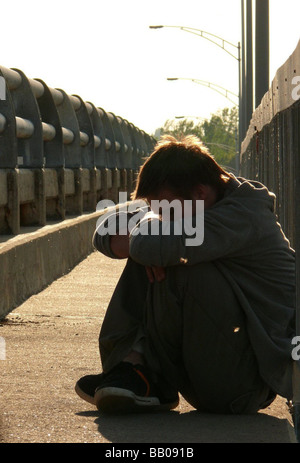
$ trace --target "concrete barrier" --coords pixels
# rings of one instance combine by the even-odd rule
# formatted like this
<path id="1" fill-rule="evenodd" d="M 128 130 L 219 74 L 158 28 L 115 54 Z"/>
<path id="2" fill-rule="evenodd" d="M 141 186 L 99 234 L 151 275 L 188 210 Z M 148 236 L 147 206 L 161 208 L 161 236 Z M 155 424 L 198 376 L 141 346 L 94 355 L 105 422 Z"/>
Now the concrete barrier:
<path id="1" fill-rule="evenodd" d="M 7 314 L 29 297 L 37 293 L 56 279 L 68 272 L 85 257 L 93 251 L 92 238 L 99 213 L 95 212 L 40 228 L 35 231 L 17 236 L 0 243 L 0 319 L 4 318 Z"/>
<path id="2" fill-rule="evenodd" d="M 21 226 L 43 226 L 52 220 L 63 220 L 68 216 L 77 216 L 95 211 L 97 203 L 104 198 L 110 199 L 117 203 L 119 191 L 128 191 L 128 197 L 134 188 L 136 171 L 129 169 L 106 168 L 100 169 L 95 168 L 91 169 L 80 168 L 76 169 L 63 168 L 57 169 L 43 168 L 41 169 L 0 169 L 0 235 L 19 234 Z"/>

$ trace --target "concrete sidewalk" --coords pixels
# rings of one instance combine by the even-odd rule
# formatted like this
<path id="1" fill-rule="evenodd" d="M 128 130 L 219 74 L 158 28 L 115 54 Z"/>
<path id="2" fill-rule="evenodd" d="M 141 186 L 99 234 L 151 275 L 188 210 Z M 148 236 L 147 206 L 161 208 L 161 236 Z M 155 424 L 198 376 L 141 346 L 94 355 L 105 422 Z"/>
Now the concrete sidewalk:
<path id="1" fill-rule="evenodd" d="M 193 443 L 295 443 L 294 432 L 291 419 L 284 399 L 279 397 L 270 407 L 254 416 L 228 416 L 199 414 L 182 399 L 178 408 L 174 411 L 162 414 L 119 416 L 101 416 L 94 407 L 81 400 L 74 392 L 74 385 L 78 378 L 85 374 L 99 372 L 100 366 L 98 348 L 98 337 L 100 325 L 113 290 L 125 262 L 110 260 L 95 251 L 66 275 L 55 281 L 40 293 L 31 297 L 0 322 L 0 335 L 5 342 L 5 359 L 0 360 L 1 377 L 0 392 L 1 407 L 0 412 L 0 442 L 9 443 Z"/>

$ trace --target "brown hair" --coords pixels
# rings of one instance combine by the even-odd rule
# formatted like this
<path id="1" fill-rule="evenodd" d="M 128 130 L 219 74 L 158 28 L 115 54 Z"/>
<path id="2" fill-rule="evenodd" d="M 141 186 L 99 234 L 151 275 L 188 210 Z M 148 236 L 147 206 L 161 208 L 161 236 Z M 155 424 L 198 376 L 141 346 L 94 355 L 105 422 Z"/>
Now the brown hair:
<path id="1" fill-rule="evenodd" d="M 209 185 L 217 191 L 219 200 L 223 196 L 226 183 L 229 179 L 229 175 L 213 158 L 204 144 L 196 136 L 187 136 L 179 140 L 171 136 L 164 136 L 157 144 L 152 153 L 140 169 L 135 190 L 132 194 L 132 199 L 146 198 L 150 195 L 159 193 L 162 188 L 166 188 L 185 199 L 190 199 L 193 191 L 198 184 Z"/>

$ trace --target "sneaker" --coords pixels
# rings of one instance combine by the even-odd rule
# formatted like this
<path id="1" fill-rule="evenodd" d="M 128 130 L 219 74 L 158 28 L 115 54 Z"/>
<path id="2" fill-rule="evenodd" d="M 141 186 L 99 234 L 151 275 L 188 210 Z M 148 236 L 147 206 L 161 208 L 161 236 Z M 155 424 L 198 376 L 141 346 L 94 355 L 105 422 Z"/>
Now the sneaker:
<path id="1" fill-rule="evenodd" d="M 178 394 L 171 399 L 165 398 L 158 394 L 155 388 L 149 379 L 149 374 L 143 365 L 136 365 L 126 362 L 121 362 L 108 373 L 107 373 L 100 386 L 97 387 L 94 397 L 95 403 L 100 412 L 109 413 L 128 413 L 137 412 L 160 411 L 167 411 L 176 408 L 179 402 Z"/>
<path id="2" fill-rule="evenodd" d="M 100 385 L 103 380 L 104 376 L 104 372 L 100 374 L 94 375 L 87 375 L 83 377 L 78 380 L 75 386 L 75 392 L 84 400 L 93 405 L 95 405 L 95 402 L 94 397 L 95 391 Z"/>

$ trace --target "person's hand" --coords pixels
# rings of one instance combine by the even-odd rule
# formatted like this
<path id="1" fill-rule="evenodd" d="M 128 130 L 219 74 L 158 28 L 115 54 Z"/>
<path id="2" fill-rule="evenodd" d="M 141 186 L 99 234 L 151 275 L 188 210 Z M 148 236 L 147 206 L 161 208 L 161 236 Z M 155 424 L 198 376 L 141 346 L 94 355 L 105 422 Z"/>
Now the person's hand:
<path id="1" fill-rule="evenodd" d="M 164 267 L 156 266 L 146 266 L 146 272 L 150 283 L 153 283 L 155 281 L 160 282 L 164 280 L 166 275 L 165 269 Z"/>

